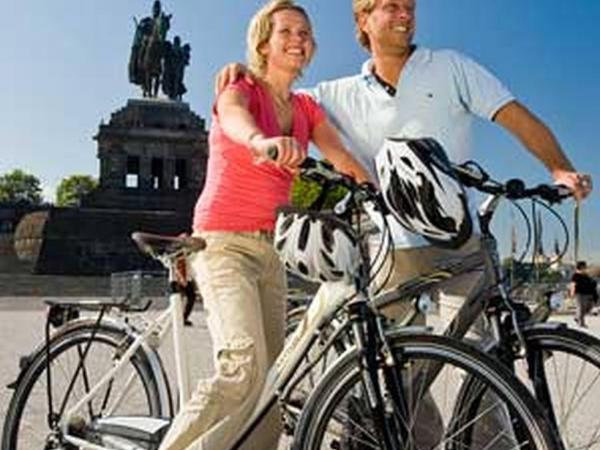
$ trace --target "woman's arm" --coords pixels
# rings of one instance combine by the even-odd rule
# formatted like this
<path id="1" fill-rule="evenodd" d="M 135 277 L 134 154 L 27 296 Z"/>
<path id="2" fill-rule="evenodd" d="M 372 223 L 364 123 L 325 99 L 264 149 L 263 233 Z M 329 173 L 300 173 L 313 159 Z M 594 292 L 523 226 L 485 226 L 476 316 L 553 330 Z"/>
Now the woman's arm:
<path id="1" fill-rule="evenodd" d="M 343 145 L 338 133 L 328 119 L 325 119 L 314 128 L 312 138 L 313 141 L 325 158 L 328 160 L 341 172 L 351 176 L 359 183 L 366 182 L 373 182 L 368 173 Z"/>
<path id="2" fill-rule="evenodd" d="M 242 93 L 234 89 L 226 89 L 219 97 L 216 107 L 221 127 L 228 137 L 237 143 L 245 146 L 252 150 L 260 158 L 267 160 L 267 151 L 274 146 L 278 149 L 278 156 L 275 163 L 282 166 L 297 167 L 305 158 L 296 139 L 286 136 L 267 138 L 258 126 L 249 110 L 247 97 Z"/>

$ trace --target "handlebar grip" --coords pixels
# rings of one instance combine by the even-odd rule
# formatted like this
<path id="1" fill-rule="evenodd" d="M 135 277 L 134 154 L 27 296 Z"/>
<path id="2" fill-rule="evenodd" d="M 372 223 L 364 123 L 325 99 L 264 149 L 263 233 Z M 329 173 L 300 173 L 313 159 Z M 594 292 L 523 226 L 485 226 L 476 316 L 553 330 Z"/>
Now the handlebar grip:
<path id="1" fill-rule="evenodd" d="M 537 195 L 543 199 L 551 203 L 557 203 L 564 199 L 572 196 L 571 190 L 567 187 L 563 185 L 557 185 L 553 186 L 549 185 L 541 185 L 534 189 L 534 190 Z"/>
<path id="2" fill-rule="evenodd" d="M 299 166 L 300 169 L 309 169 L 317 167 L 317 160 L 308 156 L 304 160 Z M 274 146 L 267 149 L 266 154 L 267 158 L 272 161 L 276 161 L 279 155 L 278 147 Z M 321 160 L 320 164 L 329 170 L 333 170 L 333 166 L 322 161 Z"/>
<path id="3" fill-rule="evenodd" d="M 279 152 L 277 147 L 271 147 L 267 149 L 266 155 L 270 160 L 275 161 L 277 160 Z"/>

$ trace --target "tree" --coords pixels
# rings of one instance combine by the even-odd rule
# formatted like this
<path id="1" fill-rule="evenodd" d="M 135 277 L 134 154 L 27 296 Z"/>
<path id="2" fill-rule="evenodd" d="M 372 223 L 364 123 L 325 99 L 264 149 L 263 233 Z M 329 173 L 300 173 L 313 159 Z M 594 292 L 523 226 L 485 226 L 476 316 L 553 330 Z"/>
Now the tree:
<path id="1" fill-rule="evenodd" d="M 42 202 L 42 192 L 40 180 L 38 178 L 19 169 L 13 171 L 0 176 L 0 202 L 15 203 L 25 202 L 34 205 L 40 205 Z"/>
<path id="2" fill-rule="evenodd" d="M 82 197 L 89 193 L 96 188 L 98 184 L 96 179 L 88 175 L 73 175 L 62 179 L 56 191 L 56 200 L 57 206 L 66 207 L 78 206 Z"/>
<path id="3" fill-rule="evenodd" d="M 292 186 L 291 198 L 291 202 L 293 206 L 304 209 L 309 207 L 318 198 L 322 191 L 322 187 L 319 183 L 298 177 L 295 180 Z M 346 195 L 347 190 L 341 186 L 337 186 L 326 193 L 322 209 L 330 209 Z"/>

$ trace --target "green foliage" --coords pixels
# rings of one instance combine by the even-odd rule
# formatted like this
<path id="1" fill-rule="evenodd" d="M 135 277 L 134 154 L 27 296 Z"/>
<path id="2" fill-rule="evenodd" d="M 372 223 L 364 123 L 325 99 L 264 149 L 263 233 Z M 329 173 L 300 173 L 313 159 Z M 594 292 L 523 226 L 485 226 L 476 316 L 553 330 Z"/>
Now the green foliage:
<path id="1" fill-rule="evenodd" d="M 308 208 L 318 198 L 322 191 L 322 187 L 317 182 L 306 180 L 300 177 L 297 177 L 292 186 L 291 202 L 293 206 L 300 208 Z M 322 209 L 330 209 L 346 195 L 347 191 L 344 187 L 339 186 L 326 192 L 326 198 Z"/>
<path id="2" fill-rule="evenodd" d="M 96 179 L 88 175 L 73 175 L 62 179 L 56 191 L 57 205 L 61 207 L 71 207 L 79 205 L 81 198 L 96 188 L 98 184 Z"/>
<path id="3" fill-rule="evenodd" d="M 521 262 L 516 261 L 512 262 L 510 257 L 502 260 L 502 266 L 505 274 L 510 275 L 512 272 L 512 278 L 515 283 L 531 282 L 548 283 L 557 283 L 563 280 L 564 276 L 561 272 L 553 270 L 546 264 L 538 264 L 537 267 L 531 263 Z"/>
<path id="4" fill-rule="evenodd" d="M 38 178 L 19 169 L 17 169 L 0 176 L 0 202 L 15 203 L 24 202 L 39 206 L 42 202 L 42 192 L 40 180 Z"/>

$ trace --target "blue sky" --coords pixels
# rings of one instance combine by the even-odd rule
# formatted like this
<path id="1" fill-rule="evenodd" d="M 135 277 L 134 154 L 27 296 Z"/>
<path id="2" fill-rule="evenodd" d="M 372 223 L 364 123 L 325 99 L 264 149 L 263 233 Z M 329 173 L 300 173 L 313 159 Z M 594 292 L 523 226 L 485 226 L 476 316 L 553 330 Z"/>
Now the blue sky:
<path id="1" fill-rule="evenodd" d="M 97 175 L 98 167 L 93 137 L 101 120 L 105 120 L 129 98 L 140 96 L 138 89 L 127 82 L 127 62 L 134 29 L 133 17 L 142 18 L 150 13 L 152 0 L 9 0 L 10 10 L 0 30 L 4 62 L 0 75 L 0 174 L 20 167 L 41 178 L 48 198 L 62 177 L 77 173 Z M 598 133 L 600 126 L 600 29 L 600 1 L 594 0 L 419 0 L 417 43 L 434 48 L 454 48 L 474 58 L 496 74 L 522 102 L 526 104 L 552 128 L 577 168 L 594 176 L 598 189 L 584 205 L 582 255 L 600 261 L 600 239 L 595 239 L 594 233 L 600 220 L 600 147 Z M 226 62 L 244 59 L 246 26 L 253 13 L 262 2 L 254 0 L 165 0 L 162 7 L 173 16 L 170 38 L 177 34 L 192 45 L 192 61 L 186 75 L 188 90 L 185 100 L 204 118 L 210 111 L 214 73 Z M 317 81 L 355 73 L 367 56 L 355 42 L 350 0 L 304 0 L 304 4 L 313 18 L 319 49 L 313 63 L 299 84 L 309 86 Z M 548 180 L 545 170 L 499 127 L 482 122 L 477 124 L 473 143 L 474 157 L 499 179 L 521 177 L 533 183 Z M 495 226 L 502 235 L 509 227 L 509 214 L 504 212 Z M 544 232 L 549 241 L 559 236 L 552 225 L 548 225 Z M 562 207 L 563 214 L 570 217 L 572 207 Z"/>

